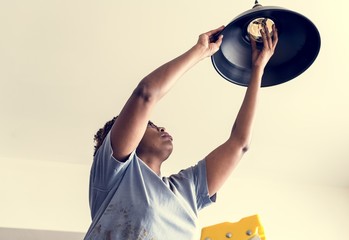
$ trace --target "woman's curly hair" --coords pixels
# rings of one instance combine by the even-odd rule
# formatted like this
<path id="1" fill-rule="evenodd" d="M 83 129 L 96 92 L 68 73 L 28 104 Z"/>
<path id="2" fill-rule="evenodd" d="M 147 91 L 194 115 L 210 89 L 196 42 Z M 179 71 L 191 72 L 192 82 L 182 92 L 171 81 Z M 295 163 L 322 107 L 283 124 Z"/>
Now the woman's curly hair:
<path id="1" fill-rule="evenodd" d="M 95 144 L 94 149 L 94 155 L 93 153 L 94 157 L 96 153 L 99 148 L 102 144 L 105 138 L 112 127 L 117 117 L 113 117 L 113 119 L 105 123 L 104 127 L 99 129 L 95 135 L 94 136 L 94 140 Z"/>

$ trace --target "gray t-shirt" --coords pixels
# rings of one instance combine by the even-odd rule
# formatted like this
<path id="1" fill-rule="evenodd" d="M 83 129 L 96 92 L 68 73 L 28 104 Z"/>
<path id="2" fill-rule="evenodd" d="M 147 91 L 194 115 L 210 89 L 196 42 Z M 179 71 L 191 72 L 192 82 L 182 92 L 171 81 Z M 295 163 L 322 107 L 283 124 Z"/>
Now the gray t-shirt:
<path id="1" fill-rule="evenodd" d="M 196 231 L 197 211 L 215 201 L 215 195 L 210 198 L 208 192 L 205 160 L 199 161 L 197 165 L 188 168 L 168 177 L 160 177 L 154 172 L 133 152 L 126 162 L 121 162 L 113 158 L 110 140 L 110 134 L 108 134 L 104 142 L 96 154 L 90 176 L 90 204 L 92 219 L 92 223 L 86 235 L 85 240 L 154 240 L 172 240 L 176 239 L 185 240 L 191 240 Z"/>

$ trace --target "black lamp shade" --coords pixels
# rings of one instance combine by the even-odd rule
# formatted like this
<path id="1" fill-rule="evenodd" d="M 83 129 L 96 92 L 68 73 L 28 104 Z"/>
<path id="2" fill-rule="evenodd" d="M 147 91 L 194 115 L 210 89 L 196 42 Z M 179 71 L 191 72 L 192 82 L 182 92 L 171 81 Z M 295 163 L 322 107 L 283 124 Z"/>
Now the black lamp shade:
<path id="1" fill-rule="evenodd" d="M 247 86 L 249 82 L 251 74 L 251 46 L 247 31 L 248 24 L 252 21 L 258 18 L 267 18 L 272 20 L 275 24 L 278 30 L 279 41 L 274 54 L 266 66 L 263 77 L 261 86 L 264 87 L 272 86 L 283 83 L 295 78 L 309 68 L 315 60 L 319 52 L 321 43 L 320 35 L 315 25 L 307 18 L 299 13 L 278 7 L 268 6 L 258 6 L 239 15 L 228 24 L 221 33 L 224 37 L 220 49 L 211 58 L 213 65 L 216 70 L 222 77 L 231 82 L 243 86 Z"/>

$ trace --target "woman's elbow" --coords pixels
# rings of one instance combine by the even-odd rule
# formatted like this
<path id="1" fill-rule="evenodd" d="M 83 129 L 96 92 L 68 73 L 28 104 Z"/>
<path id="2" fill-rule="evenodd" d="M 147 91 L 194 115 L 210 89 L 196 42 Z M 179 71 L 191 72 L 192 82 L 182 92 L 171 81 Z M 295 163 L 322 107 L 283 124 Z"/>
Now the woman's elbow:
<path id="1" fill-rule="evenodd" d="M 250 148 L 250 138 L 244 137 L 238 137 L 240 138 L 236 138 L 234 142 L 235 142 L 235 143 L 241 151 L 242 153 L 246 153 Z"/>
<path id="2" fill-rule="evenodd" d="M 156 90 L 148 83 L 141 81 L 143 82 L 140 82 L 133 92 L 133 94 L 135 97 L 140 99 L 144 101 L 145 102 L 151 102 L 155 100 L 156 98 Z"/>
<path id="3" fill-rule="evenodd" d="M 241 148 L 243 153 L 245 153 L 249 150 L 250 146 L 250 144 L 249 143 L 242 145 L 242 147 Z"/>

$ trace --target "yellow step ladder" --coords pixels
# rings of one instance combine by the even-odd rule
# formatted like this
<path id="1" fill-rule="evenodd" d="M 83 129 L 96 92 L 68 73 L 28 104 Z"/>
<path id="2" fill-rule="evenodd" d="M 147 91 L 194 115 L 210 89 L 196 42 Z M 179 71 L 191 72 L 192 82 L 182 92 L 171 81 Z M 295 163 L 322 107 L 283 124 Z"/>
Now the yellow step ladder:
<path id="1" fill-rule="evenodd" d="M 232 223 L 230 222 L 225 222 L 202 228 L 200 240 L 266 240 L 263 227 L 261 223 L 258 215 L 251 215 L 253 216 L 246 217 L 237 222 Z"/>

